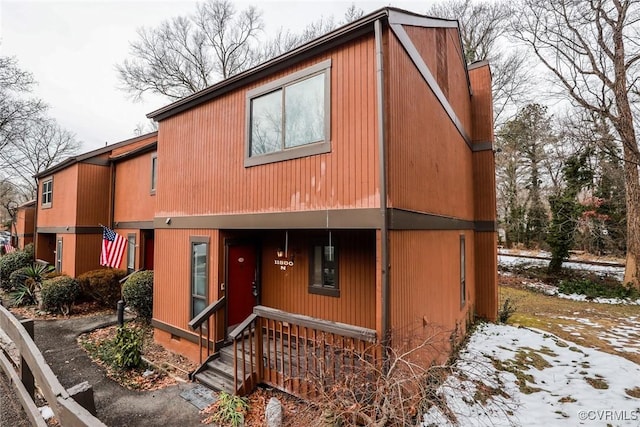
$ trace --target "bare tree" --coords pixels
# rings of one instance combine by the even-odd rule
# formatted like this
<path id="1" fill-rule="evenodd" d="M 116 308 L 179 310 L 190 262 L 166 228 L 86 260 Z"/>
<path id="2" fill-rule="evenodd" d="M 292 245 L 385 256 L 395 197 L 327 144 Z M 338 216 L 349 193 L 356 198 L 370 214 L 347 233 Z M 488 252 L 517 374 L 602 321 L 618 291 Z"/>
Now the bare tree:
<path id="1" fill-rule="evenodd" d="M 299 46 L 363 15 L 363 11 L 353 4 L 347 9 L 342 20 L 336 20 L 333 15 L 320 17 L 298 33 L 280 28 L 272 39 L 263 42 L 263 26 L 262 14 L 252 5 L 238 12 L 230 0 L 209 0 L 198 5 L 194 14 L 184 17 L 176 17 L 164 22 L 157 28 L 142 28 L 138 30 L 138 40 L 130 44 L 130 58 L 116 66 L 122 89 L 138 99 L 148 92 L 164 95 L 173 101 L 203 89 L 218 81 L 229 77 Z"/>
<path id="2" fill-rule="evenodd" d="M 32 89 L 36 82 L 31 74 L 19 68 L 16 59 L 12 57 L 0 57 L 0 150 L 4 151 L 8 145 L 10 145 L 16 136 L 21 134 L 28 125 L 31 120 L 38 116 L 46 109 L 46 105 L 40 100 L 35 98 L 30 98 L 26 96 Z"/>
<path id="3" fill-rule="evenodd" d="M 491 63 L 493 77 L 492 86 L 494 105 L 494 121 L 499 125 L 506 120 L 507 113 L 513 113 L 521 105 L 531 100 L 531 74 L 527 65 L 527 59 L 524 52 L 513 47 L 506 48 L 510 20 L 513 10 L 510 2 L 504 1 L 485 1 L 475 2 L 471 0 L 452 0 L 435 4 L 428 10 L 427 14 L 443 18 L 457 19 L 460 24 L 465 59 L 469 64 L 476 61 L 487 60 Z"/>
<path id="4" fill-rule="evenodd" d="M 139 99 L 147 92 L 159 93 L 175 100 L 205 88 L 217 81 L 242 71 L 254 65 L 258 59 L 257 50 L 257 39 L 263 28 L 262 15 L 253 5 L 238 13 L 230 0 L 210 0 L 197 6 L 196 13 L 186 17 L 176 17 L 164 22 L 157 28 L 142 28 L 138 30 L 138 40 L 130 44 L 130 54 L 131 58 L 116 66 L 123 89 Z"/>
<path id="5" fill-rule="evenodd" d="M 0 161 L 4 170 L 9 171 L 12 183 L 20 188 L 23 193 L 24 198 L 29 199 L 34 198 L 36 194 L 36 183 L 33 176 L 55 164 L 76 153 L 79 147 L 74 135 L 68 131 L 61 128 L 53 119 L 42 118 L 34 121 L 28 129 L 14 140 L 10 147 L 0 152 Z"/>
<path id="6" fill-rule="evenodd" d="M 634 0 L 590 0 L 586 1 L 560 0 L 551 2 L 544 0 L 523 0 L 521 10 L 513 25 L 516 37 L 527 44 L 553 77 L 553 81 L 577 106 L 606 118 L 613 126 L 623 148 L 625 179 L 625 198 L 627 210 L 627 257 L 625 281 L 640 287 L 639 273 L 640 259 L 640 184 L 638 170 L 640 155 L 637 141 L 633 105 L 638 102 L 638 94 L 640 71 L 640 3 Z"/>

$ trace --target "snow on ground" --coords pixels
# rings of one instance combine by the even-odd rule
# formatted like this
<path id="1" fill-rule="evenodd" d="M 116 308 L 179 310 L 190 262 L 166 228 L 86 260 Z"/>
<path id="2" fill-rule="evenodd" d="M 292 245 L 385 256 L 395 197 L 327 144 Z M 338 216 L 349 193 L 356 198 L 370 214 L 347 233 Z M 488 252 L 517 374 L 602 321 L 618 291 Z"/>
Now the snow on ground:
<path id="1" fill-rule="evenodd" d="M 564 262 L 563 267 L 571 269 L 593 272 L 602 276 L 610 276 L 622 281 L 624 278 L 624 267 L 603 265 L 595 265 L 573 262 Z M 541 259 L 529 258 L 498 254 L 498 264 L 502 267 L 521 267 L 529 265 L 547 267 L 549 264 L 549 260 L 545 259 Z"/>
<path id="2" fill-rule="evenodd" d="M 482 324 L 472 336 L 455 366 L 457 374 L 449 377 L 440 389 L 446 400 L 446 404 L 460 426 L 522 426 L 591 425 L 640 426 L 640 366 L 624 358 L 574 344 L 542 331 L 503 325 Z M 434 407 L 425 415 L 423 426 L 457 425 L 446 414 L 447 410 Z M 640 324 L 636 324 L 635 334 L 640 333 Z"/>
<path id="3" fill-rule="evenodd" d="M 557 287 L 538 281 L 523 279 L 522 284 L 528 288 L 550 295 L 555 295 L 561 298 L 577 301 L 589 301 L 606 304 L 623 304 L 640 305 L 640 299 L 634 300 L 611 298 L 602 298 L 588 299 L 585 295 L 575 294 L 565 294 L 559 293 Z M 580 263 L 564 262 L 563 267 L 574 269 L 593 272 L 601 276 L 608 276 L 613 277 L 621 282 L 624 278 L 624 267 L 582 264 Z M 538 266 L 548 267 L 549 260 L 528 258 L 505 255 L 498 255 L 498 265 L 504 268 L 515 267 Z M 503 272 L 502 275 L 510 275 L 510 272 Z"/>

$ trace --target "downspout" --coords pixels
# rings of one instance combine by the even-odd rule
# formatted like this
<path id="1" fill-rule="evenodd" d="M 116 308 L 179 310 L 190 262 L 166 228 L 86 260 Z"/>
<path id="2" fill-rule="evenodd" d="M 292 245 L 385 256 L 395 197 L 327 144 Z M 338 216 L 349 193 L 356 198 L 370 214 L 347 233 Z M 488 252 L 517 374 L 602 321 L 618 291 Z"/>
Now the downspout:
<path id="1" fill-rule="evenodd" d="M 388 247 L 388 226 L 387 203 L 386 146 L 386 127 L 385 118 L 384 79 L 382 31 L 381 19 L 377 19 L 374 23 L 376 58 L 376 67 L 377 107 L 380 180 L 379 186 L 380 202 L 380 213 L 382 221 L 381 230 L 381 265 L 382 269 L 381 274 L 381 314 L 382 332 L 381 343 L 386 346 L 390 338 L 389 299 L 389 283 L 388 270 L 389 266 Z M 383 356 L 385 360 L 385 367 L 387 355 L 385 350 Z"/>
<path id="2" fill-rule="evenodd" d="M 38 259 L 37 255 L 38 253 L 38 238 L 39 236 L 37 232 L 38 226 L 38 217 L 39 195 L 40 193 L 39 188 L 39 179 L 36 175 L 35 179 L 36 183 L 36 193 L 34 210 L 33 229 L 33 234 L 34 256 L 34 261 Z"/>

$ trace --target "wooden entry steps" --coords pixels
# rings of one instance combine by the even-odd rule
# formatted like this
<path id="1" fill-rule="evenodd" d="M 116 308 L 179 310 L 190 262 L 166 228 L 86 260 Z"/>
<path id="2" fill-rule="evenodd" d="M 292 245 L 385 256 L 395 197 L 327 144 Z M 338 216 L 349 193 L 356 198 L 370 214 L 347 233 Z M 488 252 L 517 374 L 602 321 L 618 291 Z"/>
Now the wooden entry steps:
<path id="1" fill-rule="evenodd" d="M 236 394 L 234 383 L 234 363 L 233 344 L 222 348 L 219 352 L 212 356 L 194 376 L 194 379 L 198 382 L 215 391 L 224 391 L 230 394 Z M 246 367 L 247 379 L 250 374 L 250 367 L 247 363 Z M 245 352 L 247 361 L 251 355 Z"/>

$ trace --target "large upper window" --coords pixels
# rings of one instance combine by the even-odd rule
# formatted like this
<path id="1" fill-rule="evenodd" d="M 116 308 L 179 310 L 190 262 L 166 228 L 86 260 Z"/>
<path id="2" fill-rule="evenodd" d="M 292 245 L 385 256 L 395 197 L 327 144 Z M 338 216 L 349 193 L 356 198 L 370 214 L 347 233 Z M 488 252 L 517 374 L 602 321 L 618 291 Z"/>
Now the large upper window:
<path id="1" fill-rule="evenodd" d="M 42 199 L 41 203 L 42 207 L 51 207 L 52 203 L 53 187 L 53 180 L 54 179 L 50 178 L 42 182 Z"/>
<path id="2" fill-rule="evenodd" d="M 329 140 L 330 102 L 329 98 L 331 61 L 328 60 L 250 91 L 247 96 L 247 114 L 248 120 L 247 129 L 248 139 L 245 166 L 249 166 L 329 152 L 330 148 Z"/>

